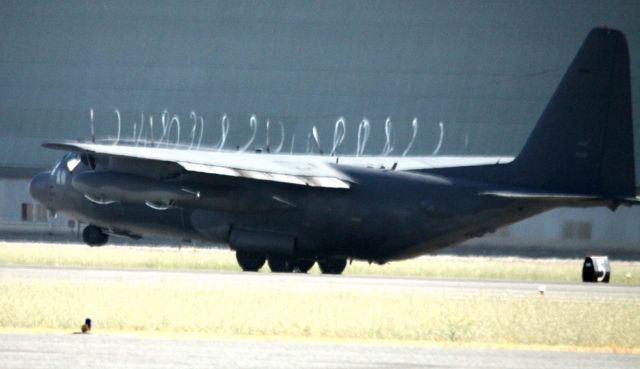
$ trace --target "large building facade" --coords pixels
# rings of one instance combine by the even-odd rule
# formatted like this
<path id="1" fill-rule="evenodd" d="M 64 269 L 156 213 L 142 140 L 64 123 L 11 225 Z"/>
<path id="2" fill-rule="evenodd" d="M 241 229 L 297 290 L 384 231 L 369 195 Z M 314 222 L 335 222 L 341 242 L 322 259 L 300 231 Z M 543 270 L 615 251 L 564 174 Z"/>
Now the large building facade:
<path id="1" fill-rule="evenodd" d="M 345 138 L 335 151 L 339 154 L 352 154 L 360 148 L 365 155 L 380 155 L 386 143 L 392 144 L 395 153 L 405 152 L 413 133 L 412 121 L 417 120 L 417 135 L 407 155 L 517 155 L 575 53 L 591 28 L 605 25 L 625 32 L 631 52 L 633 111 L 640 109 L 640 3 L 633 1 L 360 1 L 220 1 L 3 1 L 0 5 L 0 189 L 0 229 L 7 231 L 73 232 L 77 225 L 71 219 L 51 219 L 27 194 L 28 177 L 51 166 L 59 154 L 39 147 L 41 140 L 89 138 L 92 115 L 98 138 L 117 137 L 123 139 L 161 137 L 163 123 L 168 141 L 186 143 L 201 141 L 203 146 L 223 145 L 227 149 L 253 149 L 267 145 L 294 152 L 310 151 L 309 136 L 315 126 L 326 152 L 339 140 L 335 138 L 336 121 L 344 119 Z M 500 235 L 510 240 L 553 240 L 573 239 L 584 244 L 615 240 L 629 245 L 640 241 L 637 209 L 614 212 L 600 210 L 558 210 L 505 229 Z M 365 144 L 362 120 L 370 121 L 370 134 Z M 223 141 L 223 116 L 228 127 Z M 636 158 L 640 152 L 636 139 Z"/>

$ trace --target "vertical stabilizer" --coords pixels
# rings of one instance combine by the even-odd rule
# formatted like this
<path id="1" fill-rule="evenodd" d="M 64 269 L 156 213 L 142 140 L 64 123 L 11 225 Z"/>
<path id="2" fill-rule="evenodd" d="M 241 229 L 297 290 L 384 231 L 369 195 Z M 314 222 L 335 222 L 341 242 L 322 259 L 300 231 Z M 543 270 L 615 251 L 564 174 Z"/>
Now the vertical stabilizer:
<path id="1" fill-rule="evenodd" d="M 627 44 L 623 34 L 615 30 L 597 28 L 591 31 L 566 73 L 520 154 L 512 164 L 510 182 L 544 191 L 571 193 L 594 194 L 610 197 L 635 197 L 635 182 L 629 60 Z"/>

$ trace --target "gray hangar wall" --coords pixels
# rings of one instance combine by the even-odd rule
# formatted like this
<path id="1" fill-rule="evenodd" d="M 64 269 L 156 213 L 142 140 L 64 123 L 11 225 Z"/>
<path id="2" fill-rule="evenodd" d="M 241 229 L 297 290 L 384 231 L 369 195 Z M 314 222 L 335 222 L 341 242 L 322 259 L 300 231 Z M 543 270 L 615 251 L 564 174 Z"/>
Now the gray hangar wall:
<path id="1" fill-rule="evenodd" d="M 222 115 L 229 117 L 230 127 L 225 147 L 231 149 L 244 145 L 250 137 L 250 117 L 254 114 L 258 123 L 253 149 L 265 144 L 267 119 L 272 123 L 271 142 L 280 141 L 279 122 L 285 128 L 284 151 L 305 152 L 312 127 L 317 127 L 324 150 L 331 148 L 336 120 L 344 116 L 347 134 L 337 153 L 352 154 L 356 148 L 358 125 L 364 117 L 371 122 L 371 135 L 364 154 L 379 154 L 385 142 L 384 124 L 387 117 L 393 121 L 395 153 L 402 152 L 411 138 L 411 120 L 419 119 L 418 137 L 409 155 L 433 154 L 440 138 L 440 121 L 444 132 L 439 154 L 516 155 L 590 28 L 604 25 L 622 30 L 627 36 L 631 52 L 633 107 L 636 114 L 640 106 L 640 2 L 634 1 L 310 1 L 0 1 L 0 173 L 6 181 L 2 209 L 10 209 L 0 221 L 12 222 L 16 219 L 42 219 L 39 209 L 31 209 L 25 188 L 14 181 L 26 181 L 30 174 L 51 166 L 58 154 L 38 147 L 42 140 L 87 138 L 89 134 L 89 110 L 94 109 L 98 138 L 117 136 L 115 108 L 122 114 L 121 138 L 131 137 L 144 119 L 147 136 L 150 116 L 158 123 L 164 110 L 181 118 L 181 141 L 190 140 L 192 110 L 204 119 L 203 145 L 213 145 L 220 139 Z M 594 227 L 611 222 L 637 228 L 632 211 L 615 214 L 579 211 L 577 217 L 592 213 Z M 574 215 L 547 215 L 561 235 L 566 218 Z M 640 240 L 639 234 L 630 231 L 626 239 Z"/>

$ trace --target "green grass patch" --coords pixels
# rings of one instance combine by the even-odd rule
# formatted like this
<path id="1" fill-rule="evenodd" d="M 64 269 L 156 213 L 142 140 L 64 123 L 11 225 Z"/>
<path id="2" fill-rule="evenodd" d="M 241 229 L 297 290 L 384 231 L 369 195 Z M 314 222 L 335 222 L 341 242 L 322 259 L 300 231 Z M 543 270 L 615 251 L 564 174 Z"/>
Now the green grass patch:
<path id="1" fill-rule="evenodd" d="M 7 331 L 48 330 L 77 331 L 85 316 L 93 318 L 95 333 L 114 331 L 166 334 L 267 337 L 289 337 L 307 339 L 384 340 L 465 344 L 548 346 L 592 348 L 616 351 L 637 351 L 640 346 L 640 299 L 607 299 L 585 300 L 530 296 L 525 297 L 480 293 L 476 295 L 450 295 L 445 292 L 398 289 L 388 286 L 361 288 L 336 288 L 287 282 L 264 285 L 244 285 L 231 281 L 204 280 L 195 274 L 173 280 L 168 277 L 139 280 L 124 279 L 120 280 L 30 279 L 8 278 L 0 280 L 0 329 Z"/>
<path id="2" fill-rule="evenodd" d="M 93 248 L 81 245 L 30 243 L 0 243 L 0 264 L 13 265 L 69 266 L 88 267 L 209 270 L 220 271 L 240 271 L 233 252 L 219 249 L 112 246 Z M 427 256 L 409 260 L 379 265 L 362 262 L 355 262 L 347 266 L 346 275 L 371 275 L 425 277 L 430 278 L 460 278 L 506 280 L 553 281 L 580 282 L 581 274 L 582 260 L 552 259 L 530 259 L 503 257 L 464 257 Z M 611 260 L 612 274 L 611 283 L 617 284 L 640 285 L 640 262 L 627 262 Z M 314 267 L 309 273 L 319 273 L 318 268 Z M 268 271 L 266 266 L 261 270 Z"/>
<path id="3" fill-rule="evenodd" d="M 293 338 L 319 340 L 367 340 L 503 346 L 558 347 L 577 349 L 640 352 L 640 296 L 584 298 L 565 298 L 549 294 L 545 297 L 508 295 L 492 292 L 452 294 L 450 290 L 398 288 L 385 284 L 357 288 L 340 284 L 311 284 L 283 279 L 281 283 L 240 283 L 234 278 L 204 278 L 199 274 L 158 274 L 147 278 L 142 274 L 131 274 L 132 278 L 82 278 L 83 274 L 72 273 L 71 277 L 30 278 L 6 277 L 0 280 L 0 331 L 77 331 L 86 316 L 93 318 L 95 332 L 135 332 L 150 334 L 239 337 Z M 239 271 L 233 252 L 218 249 L 134 247 L 113 246 L 97 248 L 75 245 L 0 243 L 0 265 L 25 265 Z M 556 281 L 579 281 L 582 260 L 543 260 L 512 258 L 478 258 L 436 256 L 391 263 L 382 266 L 356 262 L 347 267 L 347 274 L 360 275 L 409 276 L 432 278 L 460 278 Z M 639 284 L 640 263 L 612 261 L 613 284 Z"/>

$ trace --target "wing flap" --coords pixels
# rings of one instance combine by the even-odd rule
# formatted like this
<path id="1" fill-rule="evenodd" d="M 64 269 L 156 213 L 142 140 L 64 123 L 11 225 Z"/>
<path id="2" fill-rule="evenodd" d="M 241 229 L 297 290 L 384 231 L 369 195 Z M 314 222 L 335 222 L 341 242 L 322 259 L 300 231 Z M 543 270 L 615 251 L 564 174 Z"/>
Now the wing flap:
<path id="1" fill-rule="evenodd" d="M 241 170 L 218 166 L 211 165 L 197 164 L 185 162 L 178 162 L 184 169 L 192 172 L 196 172 L 221 175 L 236 177 L 248 178 L 252 179 L 270 181 L 315 187 L 348 189 L 350 186 L 349 182 L 338 178 L 328 177 L 309 176 L 282 174 L 261 171 L 247 170 Z"/>

